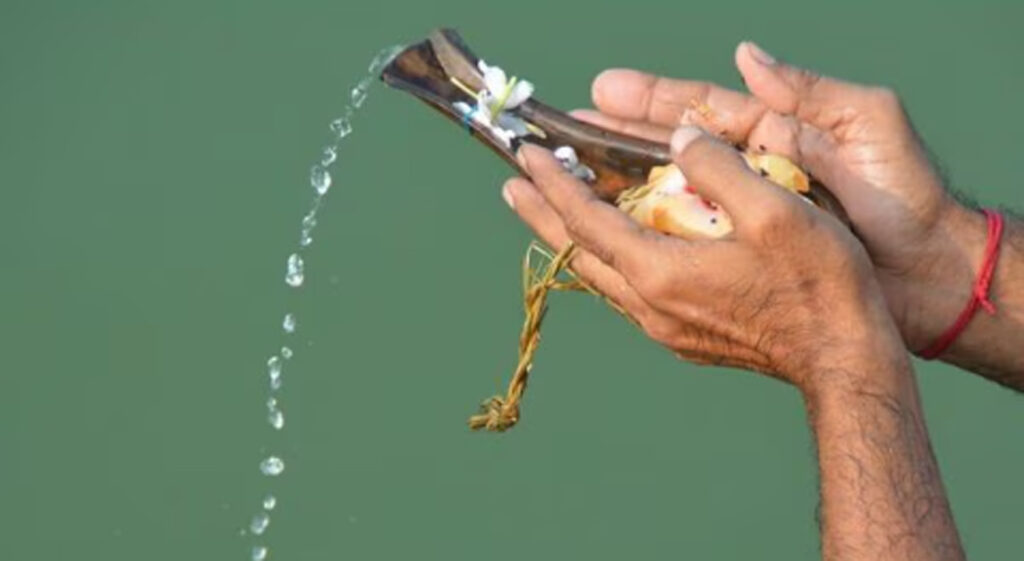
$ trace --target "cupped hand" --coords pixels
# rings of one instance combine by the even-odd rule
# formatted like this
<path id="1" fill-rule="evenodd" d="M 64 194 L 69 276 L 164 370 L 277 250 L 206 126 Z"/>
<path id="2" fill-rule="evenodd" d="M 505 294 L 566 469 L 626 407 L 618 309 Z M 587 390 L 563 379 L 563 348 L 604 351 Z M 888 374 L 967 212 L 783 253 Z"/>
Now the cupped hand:
<path id="1" fill-rule="evenodd" d="M 686 241 L 641 227 L 618 209 L 598 199 L 585 184 L 573 177 L 544 149 L 526 144 L 518 154 L 531 179 L 516 178 L 507 181 L 502 194 L 523 220 L 548 244 L 559 250 L 572 241 L 579 248 L 570 266 L 589 284 L 614 301 L 640 324 L 648 335 L 684 358 L 698 362 L 729 365 L 768 373 L 791 382 L 807 392 L 815 388 L 816 373 L 838 369 L 846 348 L 852 361 L 865 352 L 904 352 L 862 245 L 838 221 L 749 170 L 736 150 L 694 127 L 682 127 L 672 139 L 674 159 L 698 194 L 722 205 L 736 226 L 732 237 L 722 240 Z M 830 365 L 820 364 L 827 354 Z"/>
<path id="2" fill-rule="evenodd" d="M 947 192 L 896 95 L 890 89 L 847 83 L 779 62 L 751 42 L 738 46 L 735 60 L 751 96 L 704 82 L 672 80 L 629 70 L 607 70 L 594 81 L 593 98 L 598 111 L 576 111 L 576 117 L 628 134 L 666 142 L 677 125 L 694 124 L 733 143 L 788 156 L 824 183 L 843 204 L 874 265 L 875 272 L 907 346 L 913 350 L 923 348 L 951 323 L 967 298 L 984 239 L 984 219 L 958 204 Z"/>

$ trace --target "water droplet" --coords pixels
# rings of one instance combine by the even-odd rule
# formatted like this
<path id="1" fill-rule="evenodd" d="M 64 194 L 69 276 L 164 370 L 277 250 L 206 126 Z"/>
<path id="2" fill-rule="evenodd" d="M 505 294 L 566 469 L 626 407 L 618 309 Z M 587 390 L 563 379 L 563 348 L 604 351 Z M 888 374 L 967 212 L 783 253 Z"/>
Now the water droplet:
<path id="1" fill-rule="evenodd" d="M 287 270 L 285 279 L 287 284 L 293 287 L 300 287 L 304 281 L 304 263 L 301 257 L 297 254 L 293 253 L 287 260 Z"/>
<path id="2" fill-rule="evenodd" d="M 374 76 L 378 74 L 399 54 L 404 50 L 404 45 L 394 45 L 381 50 L 372 60 L 368 68 L 368 73 Z"/>
<path id="3" fill-rule="evenodd" d="M 311 169 L 310 174 L 310 182 L 318 194 L 322 195 L 326 194 L 332 183 L 332 178 L 329 172 L 322 166 L 318 165 L 314 165 Z"/>
<path id="4" fill-rule="evenodd" d="M 317 225 L 316 215 L 312 211 L 303 217 L 302 222 L 302 228 L 310 230 Z"/>
<path id="5" fill-rule="evenodd" d="M 320 162 L 322 166 L 327 167 L 334 163 L 337 159 L 337 147 L 332 145 L 323 148 L 323 155 Z"/>
<path id="6" fill-rule="evenodd" d="M 268 374 L 272 388 L 276 390 L 280 388 L 281 383 L 282 365 L 280 357 L 275 355 L 268 359 L 267 366 Z"/>
<path id="7" fill-rule="evenodd" d="M 267 406 L 268 410 L 274 410 L 277 408 L 278 402 L 276 398 L 272 397 L 267 400 Z"/>
<path id="8" fill-rule="evenodd" d="M 250 531 L 255 535 L 262 535 L 266 530 L 270 522 L 270 516 L 265 512 L 260 512 L 253 517 L 249 527 Z"/>
<path id="9" fill-rule="evenodd" d="M 291 348 L 287 346 L 283 346 L 281 349 L 281 356 L 285 359 L 287 360 L 292 358 L 293 354 L 293 352 Z"/>
<path id="10" fill-rule="evenodd" d="M 271 476 L 278 476 L 283 472 L 285 467 L 283 460 L 275 456 L 269 456 L 260 463 L 260 470 L 264 475 Z"/>
<path id="11" fill-rule="evenodd" d="M 252 561 L 266 561 L 268 554 L 268 549 L 263 546 L 255 546 L 252 551 L 251 557 Z"/>
<path id="12" fill-rule="evenodd" d="M 303 232 L 300 241 L 300 245 L 305 248 L 311 245 L 314 240 L 308 232 Z"/>
<path id="13" fill-rule="evenodd" d="M 361 107 L 365 101 L 368 95 L 368 91 L 371 84 L 370 78 L 363 80 L 352 89 L 350 95 L 350 102 L 353 107 L 357 109 Z"/>
<path id="14" fill-rule="evenodd" d="M 272 510 L 276 507 L 277 499 L 272 495 L 267 495 L 264 499 L 262 504 L 264 509 L 268 511 Z"/>
<path id="15" fill-rule="evenodd" d="M 280 410 L 273 410 L 268 413 L 268 421 L 273 428 L 277 430 L 281 430 L 284 426 L 285 421 L 283 414 Z"/>
<path id="16" fill-rule="evenodd" d="M 284 317 L 282 324 L 283 330 L 287 333 L 294 333 L 297 325 L 296 319 L 295 315 L 291 313 L 287 313 Z"/>
<path id="17" fill-rule="evenodd" d="M 347 136 L 352 133 L 352 126 L 350 120 L 346 117 L 340 117 L 331 122 L 330 127 L 331 131 L 335 133 L 339 139 L 345 138 Z"/>

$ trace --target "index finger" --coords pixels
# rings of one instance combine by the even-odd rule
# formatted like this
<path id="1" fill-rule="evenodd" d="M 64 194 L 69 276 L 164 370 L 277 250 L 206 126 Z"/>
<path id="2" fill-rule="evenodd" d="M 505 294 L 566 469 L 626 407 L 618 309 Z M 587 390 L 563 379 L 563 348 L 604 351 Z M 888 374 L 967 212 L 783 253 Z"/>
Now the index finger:
<path id="1" fill-rule="evenodd" d="M 686 177 L 688 185 L 696 190 L 698 194 L 722 205 L 739 230 L 744 230 L 761 215 L 790 204 L 788 192 L 772 184 L 752 171 L 735 149 L 704 133 L 699 128 L 686 126 L 676 130 L 671 141 L 671 152 L 675 163 Z"/>
<path id="2" fill-rule="evenodd" d="M 621 211 L 599 199 L 590 188 L 565 170 L 562 166 L 548 151 L 536 146 L 524 144 L 517 153 L 521 163 L 538 189 L 550 205 L 561 218 L 571 238 L 582 247 L 613 268 L 628 276 L 636 272 L 640 264 L 656 247 L 655 239 L 650 231 L 646 231 Z"/>
<path id="3" fill-rule="evenodd" d="M 592 88 L 592 96 L 596 107 L 603 113 L 626 120 L 643 121 L 675 128 L 687 112 L 702 109 L 710 114 L 710 118 L 720 130 L 714 132 L 723 133 L 732 138 L 742 139 L 747 137 L 766 111 L 765 106 L 754 97 L 707 82 L 670 79 L 628 69 L 611 69 L 603 72 L 595 79 Z"/>

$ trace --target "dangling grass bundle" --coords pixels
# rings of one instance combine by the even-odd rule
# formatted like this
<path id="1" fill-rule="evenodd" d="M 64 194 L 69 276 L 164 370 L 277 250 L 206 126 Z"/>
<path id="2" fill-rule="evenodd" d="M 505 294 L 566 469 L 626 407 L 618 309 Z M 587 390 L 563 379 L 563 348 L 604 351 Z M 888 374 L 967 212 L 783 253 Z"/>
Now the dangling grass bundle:
<path id="1" fill-rule="evenodd" d="M 524 394 L 536 351 L 539 345 L 542 325 L 548 309 L 548 296 L 553 291 L 587 292 L 603 298 L 605 302 L 622 316 L 635 323 L 634 319 L 614 302 L 606 298 L 576 275 L 570 265 L 577 247 L 571 242 L 562 250 L 556 254 L 535 239 L 529 246 L 523 259 L 522 272 L 524 319 L 519 338 L 518 360 L 505 395 L 492 396 L 481 404 L 479 413 L 470 417 L 468 422 L 470 429 L 503 432 L 516 424 L 520 416 L 520 404 Z M 623 191 L 616 202 L 620 209 L 629 213 L 658 186 L 658 181 L 651 181 L 645 184 Z M 659 176 L 652 172 L 652 177 Z"/>
<path id="2" fill-rule="evenodd" d="M 524 257 L 522 266 L 524 319 L 519 338 L 518 360 L 505 395 L 496 395 L 483 402 L 480 407 L 480 412 L 468 420 L 470 428 L 502 432 L 519 422 L 520 403 L 526 388 L 527 381 L 540 340 L 540 330 L 548 308 L 547 302 L 550 291 L 593 291 L 574 274 L 568 266 L 576 248 L 571 244 L 555 255 L 539 242 L 534 241 L 530 245 Z"/>
<path id="3" fill-rule="evenodd" d="M 682 172 L 671 163 L 667 145 L 611 132 L 577 120 L 533 98 L 534 84 L 506 74 L 501 68 L 486 63 L 473 54 L 454 30 L 436 30 L 425 40 L 408 47 L 384 68 L 380 76 L 388 85 L 407 91 L 461 126 L 514 167 L 519 168 L 514 149 L 522 142 L 530 142 L 550 149 L 568 171 L 585 183 L 602 199 L 615 204 L 639 223 L 668 235 L 690 238 L 720 238 L 732 232 L 731 220 L 714 202 L 705 200 L 687 185 Z M 468 421 L 471 428 L 502 432 L 519 422 L 521 404 L 541 336 L 541 328 L 548 309 L 548 297 L 552 291 L 583 291 L 602 296 L 570 270 L 575 248 L 571 245 L 556 253 L 535 242 L 531 244 L 523 261 L 524 318 L 518 344 L 518 360 L 505 394 L 488 398 Z M 749 166 L 774 182 L 789 189 L 848 224 L 847 215 L 833 195 L 784 157 L 746 150 L 744 156 Z M 710 119 L 710 108 L 694 100 L 693 107 L 706 119 Z M 604 300 L 625 317 L 630 317 L 610 300 Z"/>

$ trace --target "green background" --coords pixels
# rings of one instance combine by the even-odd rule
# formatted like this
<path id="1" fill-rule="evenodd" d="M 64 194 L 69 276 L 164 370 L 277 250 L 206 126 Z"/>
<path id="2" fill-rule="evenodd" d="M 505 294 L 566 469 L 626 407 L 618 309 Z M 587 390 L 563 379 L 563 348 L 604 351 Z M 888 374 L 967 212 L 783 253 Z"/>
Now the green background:
<path id="1" fill-rule="evenodd" d="M 0 254 L 3 258 L 0 417 L 0 559 L 247 559 L 253 538 L 239 535 L 269 489 L 281 499 L 265 539 L 273 559 L 816 559 L 816 472 L 800 399 L 790 387 L 754 375 L 682 365 L 590 297 L 556 296 L 520 426 L 506 435 L 471 434 L 463 423 L 477 402 L 502 387 L 513 364 L 519 322 L 519 261 L 530 236 L 501 202 L 497 189 L 509 170 L 455 127 L 401 93 L 375 88 L 342 148 L 334 182 L 307 258 L 307 285 L 295 292 L 283 284 L 285 258 L 296 246 L 300 219 L 313 197 L 306 177 L 350 88 L 379 47 L 418 39 L 436 25 L 456 26 L 481 55 L 536 82 L 540 98 L 564 108 L 587 105 L 590 78 L 606 66 L 626 66 L 740 86 L 731 61 L 736 42 L 754 38 L 778 55 L 838 76 L 895 86 L 955 184 L 991 204 L 1020 201 L 1022 3 L 945 5 L 858 2 L 848 7 L 778 2 L 394 2 L 5 2 L 0 10 Z M 966 545 L 974 560 L 1023 557 L 1024 401 L 1018 396 L 942 364 L 918 365 L 933 440 Z M 279 320 L 287 309 L 300 317 L 281 398 L 288 425 L 277 435 L 265 424 L 266 360 L 284 341 Z M 260 475 L 256 465 L 267 452 L 283 455 L 288 469 L 274 481 Z"/>

